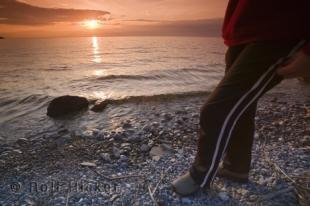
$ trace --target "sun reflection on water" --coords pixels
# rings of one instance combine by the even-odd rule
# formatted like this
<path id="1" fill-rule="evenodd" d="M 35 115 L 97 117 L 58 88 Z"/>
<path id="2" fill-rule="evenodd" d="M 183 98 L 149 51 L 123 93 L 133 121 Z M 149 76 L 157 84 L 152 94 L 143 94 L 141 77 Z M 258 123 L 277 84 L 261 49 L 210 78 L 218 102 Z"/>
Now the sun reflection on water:
<path id="1" fill-rule="evenodd" d="M 97 76 L 102 76 L 106 75 L 106 72 L 104 70 L 100 69 L 101 70 L 98 69 L 94 71 L 94 75 Z"/>
<path id="2" fill-rule="evenodd" d="M 102 57 L 100 55 L 100 49 L 98 41 L 98 38 L 96 37 L 92 37 L 92 43 L 93 53 L 93 57 L 92 61 L 96 63 L 101 63 L 102 61 Z"/>

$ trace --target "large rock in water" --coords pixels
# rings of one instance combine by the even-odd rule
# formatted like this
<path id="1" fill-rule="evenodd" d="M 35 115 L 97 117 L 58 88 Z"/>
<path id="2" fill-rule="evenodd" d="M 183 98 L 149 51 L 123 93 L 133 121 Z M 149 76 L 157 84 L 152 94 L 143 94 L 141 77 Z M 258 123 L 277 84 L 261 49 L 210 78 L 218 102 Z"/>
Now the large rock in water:
<path id="1" fill-rule="evenodd" d="M 75 96 L 67 96 L 69 95 L 65 96 L 58 97 L 52 100 L 49 105 L 47 109 L 47 115 L 51 117 L 59 117 L 68 114 L 80 111 L 86 108 L 88 108 L 89 103 L 87 99 L 83 97 Z"/>

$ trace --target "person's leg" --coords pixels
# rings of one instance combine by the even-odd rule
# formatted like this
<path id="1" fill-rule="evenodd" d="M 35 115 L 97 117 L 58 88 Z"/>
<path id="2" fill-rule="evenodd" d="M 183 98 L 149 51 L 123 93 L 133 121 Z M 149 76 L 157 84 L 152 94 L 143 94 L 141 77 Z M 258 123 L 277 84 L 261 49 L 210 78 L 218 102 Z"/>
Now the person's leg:
<path id="1" fill-rule="evenodd" d="M 230 176 L 237 180 L 246 181 L 249 173 L 251 161 L 251 151 L 254 137 L 255 123 L 255 117 L 257 105 L 257 101 L 255 101 L 241 116 L 237 122 L 231 136 L 230 140 L 228 144 L 226 153 L 223 160 L 223 166 L 219 172 L 223 176 Z M 225 58 L 225 62 L 226 66 L 225 73 L 227 73 L 230 69 L 242 51 L 244 49 L 245 45 L 230 47 L 226 53 Z"/>
<path id="2" fill-rule="evenodd" d="M 198 144 L 198 151 L 194 162 L 190 170 L 190 177 L 201 187 L 209 186 L 215 175 L 220 161 L 226 149 L 233 130 L 236 124 L 242 115 L 266 90 L 271 88 L 275 85 L 280 82 L 282 78 L 277 75 L 275 71 L 277 65 L 281 63 L 281 59 L 292 53 L 291 51 L 298 46 L 296 42 L 259 42 L 247 45 L 235 61 L 227 73 L 214 91 L 209 97 L 201 112 L 200 123 L 200 136 Z M 174 188 L 178 193 L 188 194 L 186 190 L 181 191 L 177 190 L 184 185 L 178 183 L 184 183 L 184 178 L 181 177 L 173 183 Z M 194 192 L 192 187 L 190 192 Z"/>

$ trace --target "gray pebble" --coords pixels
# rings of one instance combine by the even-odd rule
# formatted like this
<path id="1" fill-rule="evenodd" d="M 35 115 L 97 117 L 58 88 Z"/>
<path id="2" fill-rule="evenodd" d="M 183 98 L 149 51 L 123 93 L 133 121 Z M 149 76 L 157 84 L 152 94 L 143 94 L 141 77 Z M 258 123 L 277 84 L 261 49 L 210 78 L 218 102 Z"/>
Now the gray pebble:
<path id="1" fill-rule="evenodd" d="M 142 144 L 140 148 L 140 149 L 142 152 L 146 152 L 149 151 L 150 148 L 149 147 L 147 144 Z"/>
<path id="2" fill-rule="evenodd" d="M 100 156 L 105 162 L 111 162 L 111 157 L 109 153 L 101 153 Z"/>
<path id="3" fill-rule="evenodd" d="M 112 152 L 113 152 L 113 156 L 118 159 L 119 158 L 120 158 L 121 153 L 120 149 L 116 148 L 118 147 L 113 147 Z"/>

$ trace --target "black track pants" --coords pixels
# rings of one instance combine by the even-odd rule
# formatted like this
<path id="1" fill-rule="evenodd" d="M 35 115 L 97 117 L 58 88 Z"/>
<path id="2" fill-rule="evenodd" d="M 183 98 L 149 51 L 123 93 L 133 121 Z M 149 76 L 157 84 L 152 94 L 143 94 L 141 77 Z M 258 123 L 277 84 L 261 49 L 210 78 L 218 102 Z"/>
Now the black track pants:
<path id="1" fill-rule="evenodd" d="M 202 108 L 200 118 L 200 135 L 198 143 L 198 151 L 194 162 L 190 170 L 191 175 L 197 183 L 204 187 L 208 187 L 215 177 L 219 163 L 226 153 L 224 164 L 232 170 L 238 172 L 248 172 L 250 167 L 251 157 L 251 150 L 253 141 L 254 127 L 254 118 L 258 99 L 267 91 L 276 85 L 283 79 L 275 73 L 276 68 L 288 58 L 294 54 L 305 43 L 304 41 L 276 42 L 266 41 L 237 46 L 229 48 L 226 55 L 226 62 L 227 66 L 225 75 Z"/>

